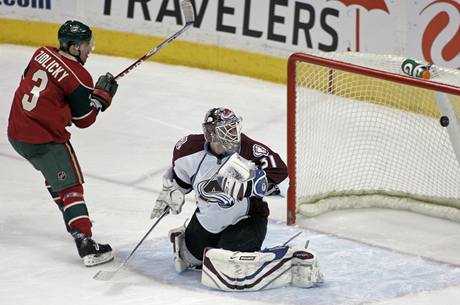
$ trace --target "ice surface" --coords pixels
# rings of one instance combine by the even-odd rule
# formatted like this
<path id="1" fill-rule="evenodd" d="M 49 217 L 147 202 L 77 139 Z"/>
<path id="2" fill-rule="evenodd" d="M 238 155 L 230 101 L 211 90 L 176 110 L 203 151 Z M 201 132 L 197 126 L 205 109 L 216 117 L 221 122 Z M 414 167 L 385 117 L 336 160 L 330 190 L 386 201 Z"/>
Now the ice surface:
<path id="1" fill-rule="evenodd" d="M 325 234 L 293 227 L 286 228 L 282 223 L 270 222 L 264 247 L 271 247 L 282 244 L 292 235 L 300 230 L 304 233 L 289 244 L 299 247 L 304 247 L 306 239 L 310 240 L 309 249 L 316 252 L 320 260 L 321 269 L 325 277 L 325 283 L 319 287 L 307 289 L 301 289 L 293 287 L 257 292 L 246 292 L 232 293 L 235 298 L 245 300 L 256 300 L 276 304 L 283 303 L 297 305 L 358 304 L 365 302 L 378 301 L 418 292 L 435 290 L 453 285 L 460 285 L 460 267 L 445 264 L 414 256 L 353 241 L 342 239 Z M 131 266 L 132 272 L 138 272 L 161 283 L 173 285 L 190 290 L 205 291 L 212 294 L 219 295 L 223 292 L 208 289 L 200 284 L 201 272 L 191 271 L 177 275 L 171 262 L 172 244 L 165 238 L 150 241 L 137 253 L 137 259 Z M 121 249 L 120 256 L 127 256 L 131 249 Z"/>

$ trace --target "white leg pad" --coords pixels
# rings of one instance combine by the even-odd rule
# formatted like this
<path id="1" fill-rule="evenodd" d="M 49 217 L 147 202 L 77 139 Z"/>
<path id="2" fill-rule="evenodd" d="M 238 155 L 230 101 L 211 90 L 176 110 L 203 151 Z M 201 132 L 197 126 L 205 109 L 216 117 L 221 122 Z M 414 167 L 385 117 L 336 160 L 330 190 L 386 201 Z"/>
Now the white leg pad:
<path id="1" fill-rule="evenodd" d="M 209 287 L 221 290 L 230 291 L 254 291 L 279 287 L 288 286 L 291 282 L 291 260 L 294 251 L 289 247 L 278 247 L 256 252 L 237 252 L 220 249 L 208 249 L 205 253 L 203 261 L 202 284 Z"/>
<path id="2" fill-rule="evenodd" d="M 282 246 L 263 250 L 258 252 L 237 252 L 220 249 L 207 249 L 204 254 L 202 276 L 202 284 L 212 288 L 227 291 L 254 291 L 281 287 L 290 285 L 303 288 L 313 287 L 323 282 L 323 276 L 320 270 L 316 254 L 305 249 L 298 249 L 287 246 Z"/>
<path id="3" fill-rule="evenodd" d="M 293 253 L 291 274 L 292 272 L 292 285 L 297 287 L 306 288 L 312 287 L 323 282 L 323 276 L 320 270 L 316 255 L 314 252 L 309 251 L 305 250 L 298 250 Z"/>
<path id="4" fill-rule="evenodd" d="M 186 246 L 185 239 L 185 229 L 182 225 L 181 227 L 174 229 L 170 230 L 168 235 L 171 242 L 173 243 L 174 259 L 175 270 L 179 273 L 184 271 L 189 268 L 192 269 L 197 266 L 201 265 L 201 261 L 195 258 L 189 251 Z"/>

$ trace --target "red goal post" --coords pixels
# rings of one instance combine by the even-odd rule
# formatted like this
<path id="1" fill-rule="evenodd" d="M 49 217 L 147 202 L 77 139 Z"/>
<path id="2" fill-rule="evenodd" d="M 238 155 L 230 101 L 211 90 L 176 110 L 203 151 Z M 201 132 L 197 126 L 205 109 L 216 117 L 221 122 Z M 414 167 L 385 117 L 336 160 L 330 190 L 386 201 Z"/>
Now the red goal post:
<path id="1" fill-rule="evenodd" d="M 404 209 L 453 220 L 460 221 L 460 130 L 457 119 L 460 113 L 460 71 L 438 67 L 431 80 L 416 78 L 403 74 L 401 66 L 404 59 L 396 56 L 355 53 L 331 53 L 312 54 L 294 53 L 288 59 L 287 108 L 287 158 L 290 180 L 288 195 L 287 224 L 295 224 L 297 211 L 306 216 L 314 216 L 329 210 L 344 208 L 377 207 Z M 443 116 L 450 118 L 447 128 L 440 125 L 439 120 Z"/>

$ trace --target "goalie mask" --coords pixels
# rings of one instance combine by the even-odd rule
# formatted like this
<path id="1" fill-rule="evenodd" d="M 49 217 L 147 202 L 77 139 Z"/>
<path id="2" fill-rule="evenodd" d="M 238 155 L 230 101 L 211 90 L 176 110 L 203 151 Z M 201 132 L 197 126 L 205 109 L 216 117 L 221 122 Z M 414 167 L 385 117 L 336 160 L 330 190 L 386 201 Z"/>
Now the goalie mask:
<path id="1" fill-rule="evenodd" d="M 228 155 L 239 151 L 241 138 L 241 125 L 240 127 L 241 119 L 234 112 L 226 108 L 212 108 L 205 115 L 203 126 L 203 131 L 206 141 L 210 143 L 219 143 Z"/>

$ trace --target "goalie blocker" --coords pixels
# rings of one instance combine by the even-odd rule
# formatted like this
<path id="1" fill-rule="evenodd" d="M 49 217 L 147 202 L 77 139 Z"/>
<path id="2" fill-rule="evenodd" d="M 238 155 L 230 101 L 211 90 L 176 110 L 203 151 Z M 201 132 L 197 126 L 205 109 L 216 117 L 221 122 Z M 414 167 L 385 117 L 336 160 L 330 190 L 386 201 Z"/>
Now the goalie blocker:
<path id="1" fill-rule="evenodd" d="M 296 287 L 307 288 L 315 286 L 323 282 L 323 276 L 320 271 L 318 262 L 315 254 L 305 249 L 298 249 L 287 246 L 281 246 L 279 247 L 271 248 L 256 252 L 237 252 L 220 249 L 210 248 L 206 249 L 204 255 L 202 275 L 202 284 L 212 288 L 227 291 L 255 291 L 280 287 L 291 285 Z"/>

